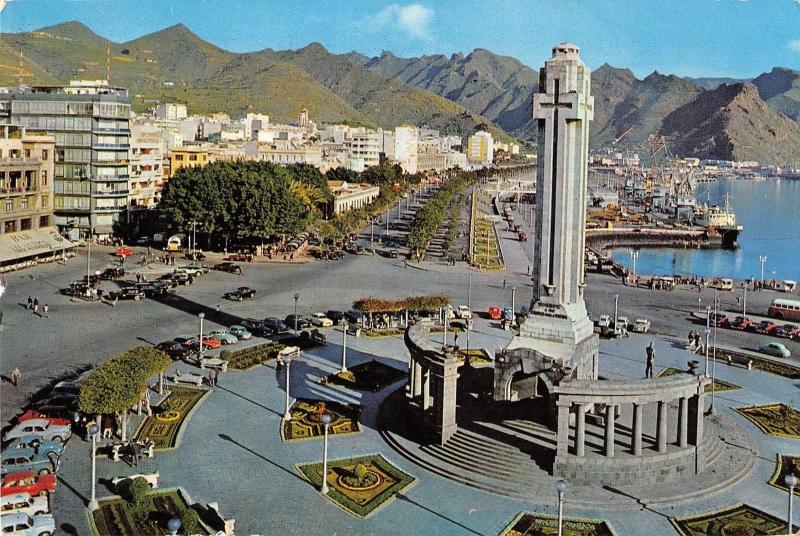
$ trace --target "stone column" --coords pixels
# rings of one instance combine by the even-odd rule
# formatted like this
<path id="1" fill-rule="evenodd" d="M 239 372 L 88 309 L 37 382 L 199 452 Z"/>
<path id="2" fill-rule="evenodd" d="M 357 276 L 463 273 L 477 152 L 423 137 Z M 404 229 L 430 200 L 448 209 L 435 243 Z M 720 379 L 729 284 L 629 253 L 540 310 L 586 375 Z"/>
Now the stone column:
<path id="1" fill-rule="evenodd" d="M 658 401 L 657 422 L 657 448 L 660 453 L 666 452 L 667 446 L 667 403 L 664 401 Z"/>
<path id="2" fill-rule="evenodd" d="M 575 455 L 581 457 L 585 455 L 585 418 L 586 404 L 578 404 L 576 407 L 576 412 L 575 421 L 576 425 L 575 446 Z"/>
<path id="3" fill-rule="evenodd" d="M 430 408 L 431 399 L 431 395 L 430 391 L 431 385 L 431 373 L 430 369 L 423 369 L 423 373 L 422 396 L 423 397 L 422 404 L 423 412 Z"/>
<path id="4" fill-rule="evenodd" d="M 608 457 L 614 457 L 615 428 L 615 405 L 607 405 L 606 409 L 605 424 L 605 455 Z"/>
<path id="5" fill-rule="evenodd" d="M 643 405 L 638 403 L 633 403 L 632 444 L 632 452 L 634 456 L 640 456 L 642 453 L 642 425 Z"/>
<path id="6" fill-rule="evenodd" d="M 436 427 L 439 437 L 440 445 L 444 445 L 457 431 L 456 414 L 457 381 L 459 376 L 457 369 L 461 364 L 460 360 L 453 354 L 446 354 L 446 359 L 441 369 L 431 372 L 435 386 L 436 399 L 434 403 L 436 418 Z"/>
<path id="7" fill-rule="evenodd" d="M 705 467 L 705 462 L 700 449 L 700 445 L 703 439 L 703 424 L 705 405 L 704 399 L 705 395 L 703 393 L 692 396 L 689 401 L 688 416 L 688 443 L 696 447 L 695 462 L 695 469 L 696 473 L 702 472 Z"/>
<path id="8" fill-rule="evenodd" d="M 688 397 L 681 397 L 679 401 L 678 437 L 678 446 L 682 448 L 686 447 L 688 444 Z"/>
<path id="9" fill-rule="evenodd" d="M 413 362 L 414 376 L 414 382 L 412 392 L 412 397 L 419 397 L 422 392 L 423 373 L 421 364 L 415 359 Z"/>
<path id="10" fill-rule="evenodd" d="M 558 411 L 557 420 L 557 456 L 564 456 L 568 454 L 569 432 L 569 418 L 571 402 L 564 402 L 558 401 L 557 404 Z"/>

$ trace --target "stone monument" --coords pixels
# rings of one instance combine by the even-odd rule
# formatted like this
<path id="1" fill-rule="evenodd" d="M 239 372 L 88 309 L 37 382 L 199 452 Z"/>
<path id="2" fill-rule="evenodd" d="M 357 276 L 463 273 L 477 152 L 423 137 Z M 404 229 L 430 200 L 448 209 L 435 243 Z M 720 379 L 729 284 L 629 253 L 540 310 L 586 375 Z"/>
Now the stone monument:
<path id="1" fill-rule="evenodd" d="M 495 400 L 510 400 L 538 395 L 541 379 L 551 392 L 552 385 L 564 377 L 580 379 L 597 379 L 598 337 L 588 316 L 583 298 L 588 146 L 589 121 L 593 120 L 593 98 L 590 94 L 590 72 L 580 59 L 578 46 L 562 43 L 553 48 L 553 54 L 540 71 L 540 92 L 534 96 L 533 113 L 538 122 L 538 163 L 536 179 L 536 221 L 533 245 L 533 295 L 529 312 L 520 323 L 520 332 L 498 356 L 495 371 Z M 520 371 L 529 378 L 515 386 L 511 386 L 512 376 Z"/>

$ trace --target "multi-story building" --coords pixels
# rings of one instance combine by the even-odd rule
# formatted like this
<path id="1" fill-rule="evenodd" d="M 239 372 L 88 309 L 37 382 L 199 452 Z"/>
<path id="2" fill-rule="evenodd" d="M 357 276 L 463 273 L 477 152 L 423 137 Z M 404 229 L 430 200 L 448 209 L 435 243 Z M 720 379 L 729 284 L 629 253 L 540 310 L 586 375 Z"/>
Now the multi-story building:
<path id="1" fill-rule="evenodd" d="M 381 141 L 382 142 L 380 133 L 373 131 L 353 133 L 348 143 L 348 155 L 350 159 L 359 159 L 363 160 L 363 166 L 366 167 L 376 166 L 380 164 Z"/>
<path id="2" fill-rule="evenodd" d="M 187 110 L 186 105 L 182 104 L 168 103 L 158 104 L 155 111 L 156 118 L 178 121 L 187 118 Z"/>
<path id="3" fill-rule="evenodd" d="M 0 124 L 21 126 L 45 132 L 55 137 L 54 190 L 54 223 L 62 230 L 70 230 L 71 235 L 84 234 L 90 231 L 96 235 L 110 235 L 127 205 L 129 172 L 128 158 L 130 105 L 127 90 L 109 85 L 104 81 L 75 81 L 66 86 L 22 87 L 0 95 Z"/>
<path id="4" fill-rule="evenodd" d="M 395 127 L 394 136 L 394 158 L 406 173 L 416 173 L 418 168 L 417 155 L 417 131 L 416 127 L 410 126 Z"/>
<path id="5" fill-rule="evenodd" d="M 469 162 L 476 165 L 489 164 L 493 162 L 493 155 L 494 147 L 492 135 L 484 131 L 479 131 L 468 138 L 467 149 L 466 155 Z"/>
<path id="6" fill-rule="evenodd" d="M 163 144 L 161 131 L 152 123 L 131 123 L 130 177 L 130 189 L 128 199 L 130 208 L 134 213 L 138 210 L 154 208 L 159 202 L 161 189 L 163 182 L 162 160 L 163 156 Z"/>
<path id="7" fill-rule="evenodd" d="M 204 166 L 210 162 L 209 150 L 209 146 L 183 146 L 172 148 L 170 155 L 170 168 L 171 176 L 175 174 L 180 168 L 187 167 Z"/>
<path id="8" fill-rule="evenodd" d="M 63 239 L 53 228 L 53 185 L 55 142 L 54 137 L 28 131 L 22 128 L 6 126 L 0 129 L 0 272 L 25 266 L 33 262 L 55 258 L 71 247 L 71 243 Z"/>
<path id="9" fill-rule="evenodd" d="M 345 181 L 328 181 L 329 187 L 333 195 L 333 199 L 329 205 L 329 217 L 354 209 L 365 207 L 379 196 L 380 192 L 380 187 L 359 183 L 349 183 Z"/>

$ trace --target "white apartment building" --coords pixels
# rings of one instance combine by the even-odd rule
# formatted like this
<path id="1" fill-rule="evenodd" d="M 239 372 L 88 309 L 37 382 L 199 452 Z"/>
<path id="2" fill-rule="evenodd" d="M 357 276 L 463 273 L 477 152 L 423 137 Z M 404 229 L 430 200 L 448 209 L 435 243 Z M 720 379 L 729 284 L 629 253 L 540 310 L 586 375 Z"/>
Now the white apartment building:
<path id="1" fill-rule="evenodd" d="M 492 135 L 484 131 L 479 131 L 468 138 L 466 155 L 469 163 L 478 165 L 491 164 L 493 160 L 494 145 Z"/>
<path id="2" fill-rule="evenodd" d="M 164 103 L 157 106 L 155 110 L 155 115 L 157 118 L 177 121 L 187 118 L 187 110 L 186 105 L 174 103 Z"/>
<path id="3" fill-rule="evenodd" d="M 379 165 L 380 161 L 381 143 L 381 136 L 378 132 L 372 131 L 361 132 L 353 133 L 347 144 L 349 158 L 353 160 L 363 160 L 363 167 L 369 167 Z"/>
<path id="4" fill-rule="evenodd" d="M 154 123 L 148 122 L 131 122 L 130 127 L 131 133 L 130 144 L 130 170 L 128 204 L 132 210 L 154 208 L 160 200 L 160 195 L 163 184 L 163 176 L 162 163 L 165 152 L 161 129 Z"/>
<path id="5" fill-rule="evenodd" d="M 395 127 L 394 136 L 394 160 L 398 162 L 402 168 L 404 172 L 413 174 L 417 172 L 418 168 L 417 157 L 417 128 L 412 126 Z"/>

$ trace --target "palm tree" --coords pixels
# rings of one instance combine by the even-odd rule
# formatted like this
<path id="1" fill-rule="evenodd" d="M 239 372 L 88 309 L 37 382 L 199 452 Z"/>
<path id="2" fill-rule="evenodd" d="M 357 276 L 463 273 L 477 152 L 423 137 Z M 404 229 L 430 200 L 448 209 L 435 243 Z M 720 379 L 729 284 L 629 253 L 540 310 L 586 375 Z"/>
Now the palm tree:
<path id="1" fill-rule="evenodd" d="M 289 192 L 300 200 L 306 208 L 310 211 L 322 204 L 326 201 L 325 195 L 320 188 L 312 186 L 297 180 L 291 180 L 289 184 Z"/>

